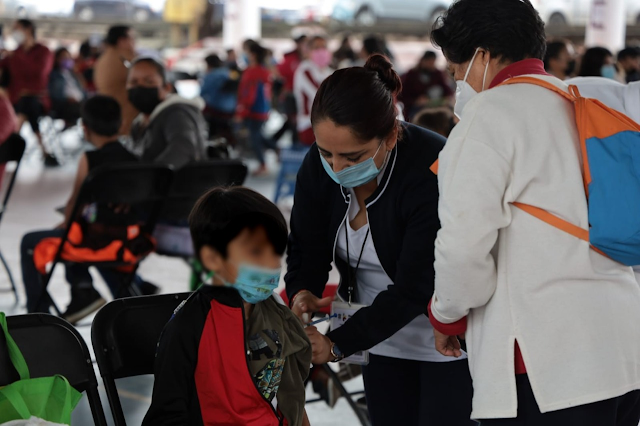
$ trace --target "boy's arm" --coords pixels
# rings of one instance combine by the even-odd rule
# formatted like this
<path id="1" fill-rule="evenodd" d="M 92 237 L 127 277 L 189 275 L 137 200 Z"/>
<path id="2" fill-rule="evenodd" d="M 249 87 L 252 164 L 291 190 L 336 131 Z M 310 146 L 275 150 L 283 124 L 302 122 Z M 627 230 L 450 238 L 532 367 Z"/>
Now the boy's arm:
<path id="1" fill-rule="evenodd" d="M 65 217 L 64 221 L 60 226 L 60 228 L 66 228 L 72 219 L 71 215 L 78 196 L 83 183 L 87 176 L 89 171 L 88 161 L 86 155 L 83 155 L 80 159 L 72 193 L 65 207 L 64 214 Z"/>
<path id="2" fill-rule="evenodd" d="M 200 412 L 197 400 L 195 381 L 195 371 L 197 362 L 198 348 L 204 324 L 204 318 L 196 303 L 187 303 L 166 326 L 161 336 L 158 346 L 154 371 L 155 378 L 151 405 L 143 421 L 143 425 L 165 426 L 197 424 L 197 419 L 193 418 Z"/>

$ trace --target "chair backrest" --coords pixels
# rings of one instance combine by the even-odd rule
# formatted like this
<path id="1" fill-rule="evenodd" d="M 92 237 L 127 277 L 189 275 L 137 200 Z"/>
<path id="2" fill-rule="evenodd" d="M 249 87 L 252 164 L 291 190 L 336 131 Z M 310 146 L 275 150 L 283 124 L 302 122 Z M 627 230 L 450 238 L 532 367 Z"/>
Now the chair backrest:
<path id="1" fill-rule="evenodd" d="M 210 161 L 191 163 L 176 171 L 171 190 L 161 216 L 161 220 L 176 221 L 186 221 L 195 203 L 205 192 L 214 187 L 223 186 L 236 186 L 244 184 L 247 174 L 247 167 L 239 160 L 213 160 Z"/>
<path id="2" fill-rule="evenodd" d="M 153 374 L 154 363 L 157 343 L 164 327 L 169 320 L 180 303 L 188 298 L 192 293 L 182 293 L 178 294 L 135 297 L 114 300 L 103 307 L 95 317 L 92 326 L 92 340 L 97 362 L 102 376 L 109 376 L 113 379 L 149 374 Z"/>
<path id="3" fill-rule="evenodd" d="M 100 425 L 107 425 L 97 389 L 97 381 L 88 348 L 84 340 L 74 327 L 63 319 L 46 314 L 29 314 L 25 315 L 7 317 L 8 330 L 23 354 L 29 368 L 31 378 L 47 377 L 59 374 L 65 376 L 72 386 L 80 392 L 86 392 L 88 397 L 95 424 Z M 9 358 L 4 335 L 0 334 L 0 387 L 20 379 Z"/>
<path id="4" fill-rule="evenodd" d="M 94 318 L 91 331 L 94 350 L 116 426 L 126 425 L 126 422 L 115 383 L 116 379 L 148 374 L 153 374 L 157 344 L 164 328 L 178 306 L 192 294 L 182 293 L 180 294 L 135 297 L 115 300 L 103 307 Z"/>
<path id="5" fill-rule="evenodd" d="M 0 143 L 0 165 L 5 165 L 11 162 L 15 162 L 16 165 L 8 181 L 0 209 L 0 218 L 1 218 L 5 210 L 12 192 L 21 161 L 25 150 L 26 144 L 25 140 L 18 134 L 15 133 L 11 135 L 4 142 Z"/>

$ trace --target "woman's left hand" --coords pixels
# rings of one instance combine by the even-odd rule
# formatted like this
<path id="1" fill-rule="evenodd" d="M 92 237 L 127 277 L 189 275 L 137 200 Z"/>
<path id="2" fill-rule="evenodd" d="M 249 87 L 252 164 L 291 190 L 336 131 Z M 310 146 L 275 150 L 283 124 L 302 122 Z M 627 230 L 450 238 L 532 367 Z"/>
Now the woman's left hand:
<path id="1" fill-rule="evenodd" d="M 316 327 L 313 326 L 305 327 L 305 331 L 312 345 L 312 364 L 325 364 L 333 360 L 333 357 L 331 353 L 331 347 L 332 343 L 329 338 L 318 331 Z"/>

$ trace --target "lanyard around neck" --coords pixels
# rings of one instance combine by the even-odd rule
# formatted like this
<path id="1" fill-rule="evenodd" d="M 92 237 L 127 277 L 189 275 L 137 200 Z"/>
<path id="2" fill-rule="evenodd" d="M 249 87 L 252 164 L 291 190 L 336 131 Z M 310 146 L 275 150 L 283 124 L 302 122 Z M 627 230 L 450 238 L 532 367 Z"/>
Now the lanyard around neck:
<path id="1" fill-rule="evenodd" d="M 353 294 L 355 289 L 356 279 L 358 269 L 362 259 L 365 248 L 370 232 L 370 226 L 368 229 L 364 240 L 361 249 L 360 254 L 355 268 L 352 272 L 351 264 L 351 260 L 349 251 L 348 224 L 347 220 L 345 220 L 345 236 L 346 244 L 348 276 L 348 304 L 351 306 Z"/>

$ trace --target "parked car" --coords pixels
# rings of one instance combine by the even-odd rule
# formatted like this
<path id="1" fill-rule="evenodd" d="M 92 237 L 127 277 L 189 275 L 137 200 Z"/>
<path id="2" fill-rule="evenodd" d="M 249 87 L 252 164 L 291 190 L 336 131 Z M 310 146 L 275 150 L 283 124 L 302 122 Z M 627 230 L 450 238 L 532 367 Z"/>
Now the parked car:
<path id="1" fill-rule="evenodd" d="M 592 0 L 532 0 L 532 3 L 539 12 L 542 18 L 547 24 L 552 25 L 585 26 L 588 23 L 593 2 Z M 627 25 L 640 25 L 640 0 L 625 0 Z"/>
<path id="2" fill-rule="evenodd" d="M 74 6 L 73 12 L 75 17 L 83 21 L 90 21 L 94 19 L 108 18 L 112 18 L 132 20 L 138 22 L 144 22 L 156 17 L 156 15 L 149 5 L 135 0 L 76 0 Z"/>
<path id="3" fill-rule="evenodd" d="M 336 21 L 368 27 L 373 27 L 380 19 L 409 20 L 416 20 L 431 23 L 435 21 L 451 4 L 453 0 L 341 0 L 336 2 L 333 10 L 332 17 Z"/>

